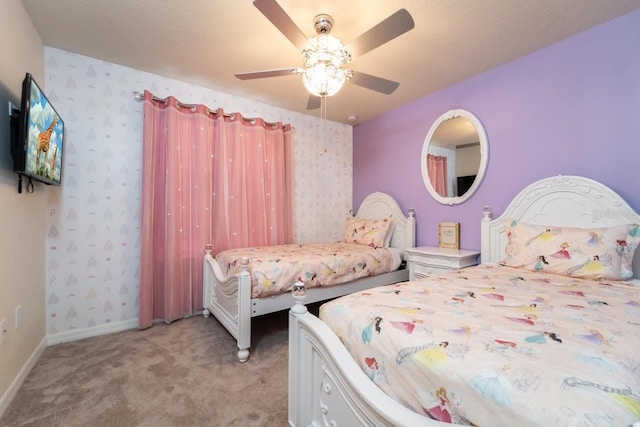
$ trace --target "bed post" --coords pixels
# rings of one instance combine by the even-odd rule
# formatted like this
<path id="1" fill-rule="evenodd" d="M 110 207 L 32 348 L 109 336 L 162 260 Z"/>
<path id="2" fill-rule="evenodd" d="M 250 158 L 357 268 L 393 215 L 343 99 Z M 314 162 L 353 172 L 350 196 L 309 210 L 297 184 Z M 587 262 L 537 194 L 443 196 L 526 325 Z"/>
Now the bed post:
<path id="1" fill-rule="evenodd" d="M 490 206 L 484 206 L 482 211 L 483 217 L 481 221 L 481 256 L 480 263 L 486 263 L 490 262 L 491 258 L 491 251 L 490 232 L 489 227 L 491 219 L 492 213 Z"/>
<path id="2" fill-rule="evenodd" d="M 292 291 L 292 295 L 295 301 L 294 306 L 290 309 L 289 316 L 289 361 L 288 380 L 289 384 L 288 389 L 288 417 L 290 426 L 299 426 L 303 425 L 302 420 L 304 414 L 301 413 L 306 406 L 302 402 L 303 396 L 308 395 L 302 389 L 303 381 L 302 374 L 302 350 L 301 338 L 302 331 L 299 325 L 299 318 L 307 313 L 307 308 L 302 303 L 306 296 L 305 284 L 299 281 L 294 284 Z"/>
<path id="3" fill-rule="evenodd" d="M 404 248 L 411 248 L 415 247 L 416 243 L 415 228 L 415 212 L 413 208 L 410 208 L 407 212 L 407 216 L 408 228 L 410 236 L 409 236 L 408 240 L 404 242 Z"/>
<path id="4" fill-rule="evenodd" d="M 203 313 L 202 313 L 204 317 L 209 317 L 211 313 L 207 307 L 211 299 L 211 274 L 209 273 L 208 258 L 212 258 L 212 248 L 211 244 L 205 244 L 205 259 L 203 265 Z"/>
<path id="5" fill-rule="evenodd" d="M 239 362 L 247 362 L 249 355 L 249 348 L 251 344 L 251 276 L 248 271 L 249 261 L 248 257 L 242 257 L 240 265 L 240 271 L 238 274 L 238 320 L 238 330 L 237 345 L 239 349 L 238 354 L 238 358 Z"/>

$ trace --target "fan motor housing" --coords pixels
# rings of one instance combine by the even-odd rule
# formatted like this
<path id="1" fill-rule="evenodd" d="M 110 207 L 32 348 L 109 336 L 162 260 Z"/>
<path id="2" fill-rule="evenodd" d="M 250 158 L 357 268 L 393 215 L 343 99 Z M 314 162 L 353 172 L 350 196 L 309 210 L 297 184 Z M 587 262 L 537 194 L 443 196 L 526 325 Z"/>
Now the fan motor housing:
<path id="1" fill-rule="evenodd" d="M 317 34 L 329 34 L 332 29 L 334 21 L 332 17 L 327 14 L 319 14 L 314 17 L 314 27 Z"/>

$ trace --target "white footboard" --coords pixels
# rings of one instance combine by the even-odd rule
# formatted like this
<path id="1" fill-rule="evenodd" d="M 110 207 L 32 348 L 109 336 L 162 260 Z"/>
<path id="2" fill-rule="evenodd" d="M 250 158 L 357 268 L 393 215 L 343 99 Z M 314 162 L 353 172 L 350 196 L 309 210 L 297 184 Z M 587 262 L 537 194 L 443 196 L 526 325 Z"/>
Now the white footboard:
<path id="1" fill-rule="evenodd" d="M 389 397 L 374 384 L 359 367 L 334 333 L 319 319 L 308 312 L 304 306 L 298 303 L 291 309 L 289 317 L 289 405 L 288 409 L 289 425 L 293 427 L 314 426 L 410 426 L 423 427 L 452 426 L 415 413 Z"/>
<path id="2" fill-rule="evenodd" d="M 248 360 L 251 341 L 251 277 L 248 271 L 248 260 L 243 258 L 240 273 L 226 278 L 219 265 L 211 254 L 211 249 L 208 245 L 205 252 L 203 271 L 203 315 L 207 318 L 211 312 L 236 340 L 239 349 L 238 358 L 241 363 Z"/>

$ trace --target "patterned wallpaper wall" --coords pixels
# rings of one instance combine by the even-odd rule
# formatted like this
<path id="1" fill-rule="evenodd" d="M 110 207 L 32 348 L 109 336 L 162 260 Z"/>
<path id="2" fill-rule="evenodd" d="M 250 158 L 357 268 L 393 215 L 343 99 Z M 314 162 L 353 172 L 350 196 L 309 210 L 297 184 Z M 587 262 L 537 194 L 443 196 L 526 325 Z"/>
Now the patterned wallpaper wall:
<path id="1" fill-rule="evenodd" d="M 186 103 L 201 103 L 213 108 L 221 107 L 228 112 L 239 112 L 248 117 L 260 116 L 269 121 L 280 121 L 294 125 L 294 184 L 295 234 L 298 242 L 340 239 L 352 198 L 352 127 L 328 121 L 323 132 L 320 118 L 289 111 L 152 74 L 60 50 L 47 47 L 45 51 L 45 81 L 41 86 L 65 121 L 66 129 L 63 183 L 61 187 L 40 187 L 35 191 L 47 191 L 46 309 L 48 341 L 52 344 L 137 326 L 140 248 L 142 104 L 134 98 L 134 92 L 148 89 L 160 97 L 173 96 Z"/>

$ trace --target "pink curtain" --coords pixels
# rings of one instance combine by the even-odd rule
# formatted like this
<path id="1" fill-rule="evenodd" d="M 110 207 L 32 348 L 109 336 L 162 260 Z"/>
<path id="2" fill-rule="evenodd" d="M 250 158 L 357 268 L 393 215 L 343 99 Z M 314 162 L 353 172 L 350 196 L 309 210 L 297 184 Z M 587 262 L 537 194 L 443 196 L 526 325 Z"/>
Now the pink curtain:
<path id="1" fill-rule="evenodd" d="M 448 172 L 447 163 L 447 156 L 439 156 L 428 154 L 427 156 L 428 168 L 427 166 L 430 181 L 437 193 L 443 197 L 447 197 L 447 176 Z"/>
<path id="2" fill-rule="evenodd" d="M 291 125 L 265 123 L 262 119 L 245 119 L 239 113 L 227 114 L 221 109 L 213 111 L 202 105 L 184 105 L 172 97 L 160 100 L 145 90 L 144 99 L 141 244 L 139 327 L 146 328 L 159 319 L 169 322 L 202 310 L 202 266 L 205 244 L 211 244 L 214 254 L 227 248 L 292 243 L 293 237 L 291 191 Z"/>

